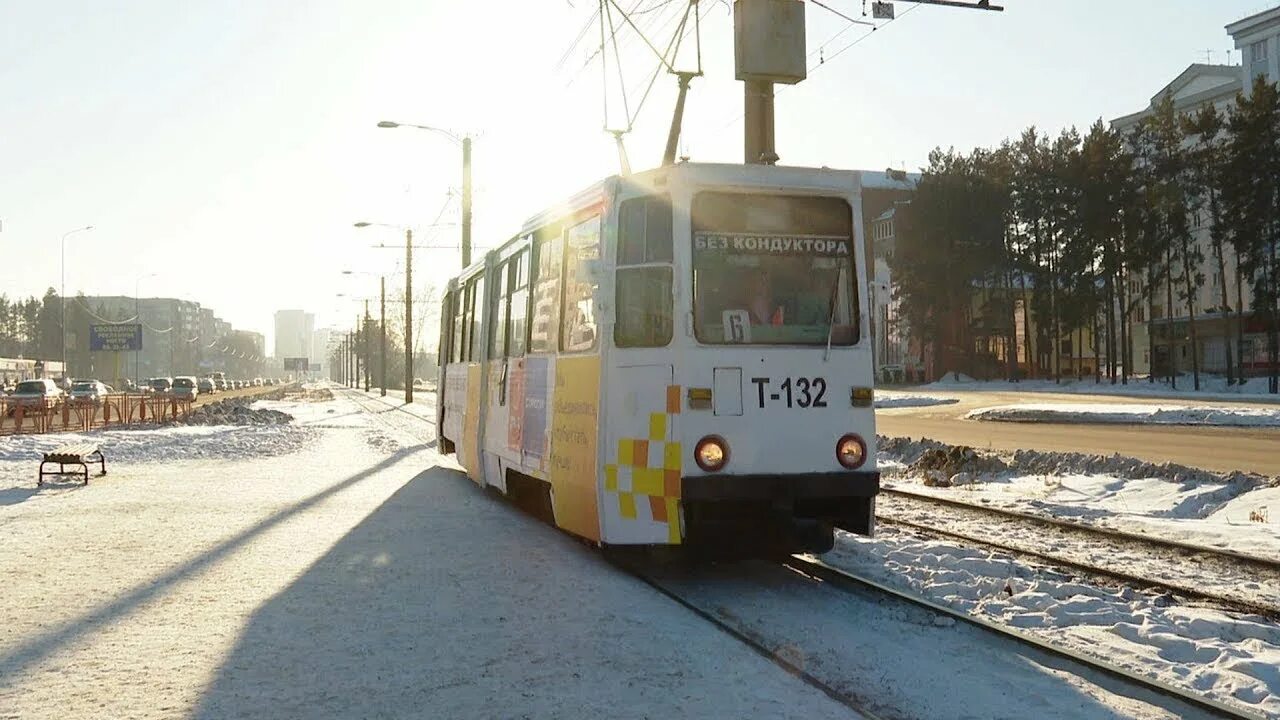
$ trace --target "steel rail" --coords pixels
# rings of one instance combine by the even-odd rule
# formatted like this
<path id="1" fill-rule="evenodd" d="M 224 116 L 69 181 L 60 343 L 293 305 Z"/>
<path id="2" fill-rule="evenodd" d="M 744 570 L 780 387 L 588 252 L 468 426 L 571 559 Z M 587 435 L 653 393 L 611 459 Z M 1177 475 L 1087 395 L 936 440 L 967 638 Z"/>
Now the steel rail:
<path id="1" fill-rule="evenodd" d="M 1034 558 L 1064 567 L 1073 568 L 1088 574 L 1112 578 L 1126 582 L 1160 589 L 1192 598 L 1209 601 L 1226 609 L 1238 612 L 1255 613 L 1274 619 L 1280 619 L 1280 606 L 1227 597 L 1186 585 L 1135 574 L 1120 570 L 1107 568 L 1076 560 L 994 540 L 982 538 L 952 530 L 947 530 L 910 521 L 877 514 L 877 521 L 887 524 L 903 526 L 927 534 L 957 539 L 972 544 L 985 546 L 1013 554 Z"/>
<path id="2" fill-rule="evenodd" d="M 823 693 L 830 698 L 868 720 L 887 720 L 882 716 L 867 708 L 861 701 L 847 693 L 841 691 L 782 656 L 764 642 L 743 631 L 666 586 L 659 580 L 631 563 L 614 558 L 607 558 L 611 564 L 647 585 L 753 651 L 803 682 Z"/>
<path id="3" fill-rule="evenodd" d="M 1199 695 L 1187 690 L 1149 678 L 1111 662 L 1050 643 L 1024 631 L 1000 625 L 993 622 L 889 586 L 811 557 L 797 555 L 783 561 L 784 565 L 804 574 L 824 581 L 850 592 L 855 586 L 869 588 L 979 628 L 995 635 L 1011 639 L 1045 653 L 1083 665 L 1165 697 L 1176 699 L 1220 717 L 1233 718 L 1263 717 L 1249 714 L 1247 710 Z"/>
<path id="4" fill-rule="evenodd" d="M 883 487 L 879 490 L 883 494 L 992 514 L 1045 525 L 1050 525 L 1081 533 L 1089 533 L 1152 546 L 1156 546 L 1187 553 L 1217 556 L 1246 563 L 1274 571 L 1280 571 L 1280 561 L 1268 559 L 1236 551 L 1211 548 L 1200 545 L 1075 522 L 996 507 L 988 507 L 962 501 L 928 495 L 891 487 Z"/>

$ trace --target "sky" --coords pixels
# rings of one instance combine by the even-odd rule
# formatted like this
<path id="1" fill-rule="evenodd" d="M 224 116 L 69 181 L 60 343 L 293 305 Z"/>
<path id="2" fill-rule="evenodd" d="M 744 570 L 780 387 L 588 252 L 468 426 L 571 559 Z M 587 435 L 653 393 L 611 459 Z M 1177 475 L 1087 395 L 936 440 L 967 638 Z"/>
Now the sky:
<path id="1" fill-rule="evenodd" d="M 616 11 L 618 52 L 601 68 L 596 0 L 204 0 L 194 3 L 148 0 L 33 2 L 0 0 L 0 293 L 22 297 L 58 287 L 65 267 L 67 293 L 179 297 L 199 302 L 238 327 L 271 335 L 274 311 L 299 307 L 317 314 L 317 326 L 352 326 L 362 298 L 376 296 L 378 273 L 403 288 L 403 249 L 400 229 L 352 226 L 359 221 L 418 227 L 416 243 L 442 247 L 415 251 L 415 293 L 443 284 L 459 265 L 461 150 L 446 134 L 375 127 L 380 119 L 427 125 L 474 137 L 474 240 L 479 252 L 514 235 L 528 217 L 619 170 L 614 140 L 603 128 L 623 129 L 628 158 L 637 171 L 659 164 L 674 103 L 676 80 L 661 72 L 643 105 L 639 102 L 658 59 Z M 1134 112 L 1192 62 L 1226 63 L 1232 43 L 1222 26 L 1277 4 L 1260 0 L 1003 0 L 1003 14 L 896 2 L 898 19 L 873 31 L 839 16 L 862 19 L 862 0 L 823 0 L 830 9 L 806 2 L 809 78 L 777 92 L 777 145 L 782 164 L 862 169 L 921 168 L 932 148 L 991 146 L 1033 124 L 1048 133 Z M 703 66 L 689 93 L 680 153 L 695 161 L 742 162 L 742 85 L 735 80 L 729 0 L 701 0 L 700 33 L 688 33 L 675 66 L 685 70 Z M 684 13 L 685 0 L 616 0 L 653 44 L 665 49 Z M 67 238 L 65 266 L 60 259 L 62 234 L 88 224 L 95 228 Z"/>

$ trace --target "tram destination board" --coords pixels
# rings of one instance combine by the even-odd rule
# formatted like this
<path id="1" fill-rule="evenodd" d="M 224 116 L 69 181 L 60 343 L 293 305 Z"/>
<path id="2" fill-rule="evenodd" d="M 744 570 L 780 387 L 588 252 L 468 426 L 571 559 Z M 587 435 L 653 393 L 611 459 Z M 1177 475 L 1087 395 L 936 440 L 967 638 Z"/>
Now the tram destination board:
<path id="1" fill-rule="evenodd" d="M 125 352 L 138 351 L 142 349 L 142 324 L 92 324 L 90 328 L 90 351 L 97 352 Z"/>

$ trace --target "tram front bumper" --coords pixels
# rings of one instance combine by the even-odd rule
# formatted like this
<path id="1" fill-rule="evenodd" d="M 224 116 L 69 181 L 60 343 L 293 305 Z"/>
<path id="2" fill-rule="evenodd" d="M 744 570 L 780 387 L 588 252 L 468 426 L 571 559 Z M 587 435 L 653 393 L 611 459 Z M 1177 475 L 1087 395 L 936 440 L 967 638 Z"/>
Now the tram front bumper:
<path id="1" fill-rule="evenodd" d="M 734 554 L 755 554 L 761 552 L 827 552 L 834 544 L 833 529 L 837 527 L 870 536 L 874 525 L 874 496 L 879 493 L 880 475 L 875 471 L 845 471 L 829 473 L 804 473 L 792 475 L 738 475 L 718 474 L 682 478 L 682 505 L 686 527 L 686 542 L 693 546 L 727 549 Z"/>
<path id="2" fill-rule="evenodd" d="M 802 502 L 818 500 L 862 499 L 874 497 L 880 490 L 880 473 L 876 471 L 843 471 L 823 473 L 803 473 L 791 475 L 751 474 L 747 475 L 721 474 L 682 477 L 682 496 L 684 501 L 766 501 L 771 503 Z"/>

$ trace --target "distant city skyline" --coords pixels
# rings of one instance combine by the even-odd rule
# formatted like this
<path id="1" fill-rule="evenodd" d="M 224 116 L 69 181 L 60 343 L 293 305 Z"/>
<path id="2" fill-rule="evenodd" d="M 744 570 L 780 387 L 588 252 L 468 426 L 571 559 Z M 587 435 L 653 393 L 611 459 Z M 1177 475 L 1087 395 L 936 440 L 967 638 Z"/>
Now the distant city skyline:
<path id="1" fill-rule="evenodd" d="M 353 230 L 356 221 L 420 226 L 423 245 L 456 245 L 460 162 L 456 145 L 435 133 L 374 127 L 379 120 L 415 122 L 475 135 L 475 241 L 478 253 L 507 239 L 531 215 L 618 169 L 616 148 L 601 126 L 625 127 L 624 106 L 634 114 L 634 130 L 625 137 L 632 166 L 641 169 L 657 163 L 669 124 L 676 82 L 662 73 L 642 109 L 636 108 L 655 61 L 634 37 L 623 44 L 627 105 L 613 82 L 605 119 L 592 31 L 573 43 L 591 16 L 591 3 L 469 3 L 387 0 L 373 12 L 348 0 L 318 0 L 307 5 L 138 1 L 120 5 L 81 2 L 69 7 L 10 2 L 0 12 L 0 161 L 1 285 L 9 295 L 40 295 L 59 284 L 61 234 L 91 224 L 96 228 L 67 240 L 67 294 L 120 295 L 183 298 L 216 308 L 232 324 L 272 335 L 275 308 L 308 307 L 318 326 L 347 327 L 355 309 L 337 294 L 370 295 L 377 281 L 342 270 L 385 272 L 389 289 L 402 281 L 401 254 L 371 247 L 399 239 L 392 229 Z M 1152 90 L 1194 62 L 1225 62 L 1232 44 L 1223 26 L 1276 4 L 1247 0 L 1118 4 L 1094 0 L 1006 0 L 1004 13 L 897 4 L 898 19 L 871 34 L 814 3 L 807 5 L 810 79 L 778 92 L 778 150 L 784 165 L 919 169 L 933 147 L 993 145 L 1033 124 L 1048 132 L 1120 116 L 1144 105 Z M 733 80 L 731 22 L 726 3 L 704 1 L 702 60 L 706 75 L 692 83 L 680 151 L 695 161 L 741 162 L 741 84 Z M 440 286 L 459 263 L 454 250 L 423 250 L 415 261 L 415 281 Z M 638 23 L 666 40 L 682 3 L 656 8 Z M 828 0 L 833 9 L 853 17 L 862 9 L 855 0 Z M 697 63 L 689 43 L 679 62 L 685 68 Z"/>

